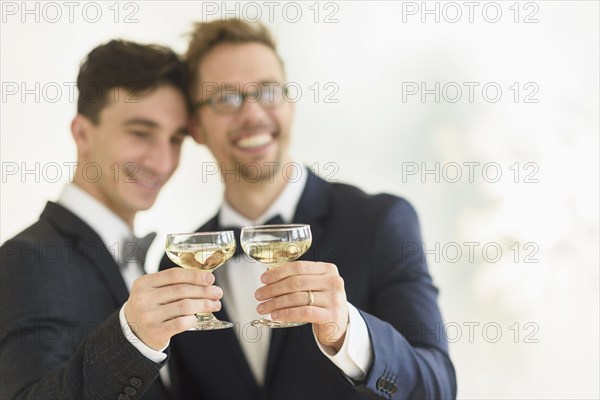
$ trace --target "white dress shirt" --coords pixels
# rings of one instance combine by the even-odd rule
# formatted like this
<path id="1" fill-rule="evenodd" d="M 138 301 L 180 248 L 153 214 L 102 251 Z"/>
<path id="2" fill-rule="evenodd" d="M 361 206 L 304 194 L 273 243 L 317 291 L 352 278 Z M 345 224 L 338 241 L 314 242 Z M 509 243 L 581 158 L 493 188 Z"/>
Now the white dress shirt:
<path id="1" fill-rule="evenodd" d="M 270 328 L 258 328 L 251 326 L 250 321 L 263 317 L 256 312 L 257 301 L 254 296 L 255 291 L 263 285 L 260 281 L 260 277 L 266 270 L 265 266 L 246 256 L 232 258 L 215 272 L 219 285 L 224 289 L 223 301 L 227 306 L 227 311 L 231 320 L 235 325 L 235 333 L 256 380 L 259 385 L 263 384 L 270 339 Z M 372 360 L 371 344 L 366 323 L 355 307 L 348 303 L 349 311 L 349 323 L 343 345 L 337 353 L 332 347 L 320 345 L 315 335 L 318 346 L 327 357 L 350 378 L 359 381 L 363 380 Z M 285 223 L 291 222 L 308 179 L 308 170 L 304 168 L 298 180 L 288 182 L 282 192 L 268 209 L 260 217 L 253 221 L 246 218 L 233 209 L 226 201 L 219 212 L 219 225 L 223 227 L 230 226 L 239 227 L 262 224 L 279 214 Z"/>

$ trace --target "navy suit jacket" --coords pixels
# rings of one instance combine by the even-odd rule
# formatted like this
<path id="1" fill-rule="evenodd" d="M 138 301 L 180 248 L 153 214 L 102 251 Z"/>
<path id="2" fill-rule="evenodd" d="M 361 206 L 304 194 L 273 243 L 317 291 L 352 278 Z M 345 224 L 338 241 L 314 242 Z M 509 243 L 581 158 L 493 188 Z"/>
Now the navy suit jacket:
<path id="1" fill-rule="evenodd" d="M 155 364 L 140 353 L 124 336 L 119 323 L 118 312 L 128 297 L 128 291 L 115 260 L 98 235 L 84 222 L 62 206 L 49 202 L 37 222 L 0 247 L 1 268 L 0 273 L 0 399 L 7 399 L 141 399 L 167 399 L 167 395 L 160 381 L 156 379 L 163 364 Z"/>
<path id="2" fill-rule="evenodd" d="M 352 382 L 319 350 L 309 324 L 297 328 L 273 329 L 264 384 L 260 388 L 255 381 L 234 333 L 233 329 L 203 332 L 185 332 L 171 339 L 172 380 L 179 398 L 236 399 L 330 398 L 343 399 L 374 397 L 393 398 L 454 398 L 456 394 L 456 381 L 445 338 L 442 333 L 443 323 L 437 303 L 437 291 L 428 272 L 416 213 L 408 201 L 386 194 L 371 196 L 352 186 L 328 183 L 311 173 L 294 216 L 294 223 L 310 223 L 313 236 L 312 246 L 301 259 L 335 263 L 344 281 L 348 301 L 358 309 L 366 322 L 371 342 L 373 361 L 363 382 Z M 219 230 L 218 218 L 214 217 L 198 230 L 203 231 Z M 228 321 L 226 303 L 216 317 Z M 162 270 L 173 265 L 166 257 L 161 264 Z"/>

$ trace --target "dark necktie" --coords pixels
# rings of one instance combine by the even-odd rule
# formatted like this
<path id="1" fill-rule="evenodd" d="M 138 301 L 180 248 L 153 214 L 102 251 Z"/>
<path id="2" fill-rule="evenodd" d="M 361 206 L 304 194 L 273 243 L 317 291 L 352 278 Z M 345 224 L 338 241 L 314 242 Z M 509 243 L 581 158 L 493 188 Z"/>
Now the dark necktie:
<path id="1" fill-rule="evenodd" d="M 240 238 L 241 228 L 239 227 L 223 227 L 219 230 L 227 231 L 225 230 L 230 230 L 234 231 L 234 235 L 236 240 L 236 250 L 234 256 L 237 260 L 241 255 L 242 257 L 243 250 L 241 246 Z M 263 225 L 271 225 L 284 224 L 283 218 L 278 214 L 266 221 Z"/>
<path id="2" fill-rule="evenodd" d="M 156 232 L 152 232 L 147 235 L 141 238 L 134 237 L 129 239 L 124 242 L 121 250 L 122 252 L 122 264 L 124 265 L 130 262 L 137 262 L 141 269 L 143 269 L 147 253 L 149 248 L 156 236 Z"/>

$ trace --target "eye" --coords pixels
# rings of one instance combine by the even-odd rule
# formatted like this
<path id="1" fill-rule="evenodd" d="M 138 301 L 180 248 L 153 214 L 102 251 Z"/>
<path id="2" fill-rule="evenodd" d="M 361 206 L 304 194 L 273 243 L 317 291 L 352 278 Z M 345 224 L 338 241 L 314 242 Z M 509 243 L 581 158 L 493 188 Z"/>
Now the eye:
<path id="1" fill-rule="evenodd" d="M 279 103 L 282 99 L 283 90 L 280 86 L 264 85 L 261 88 L 261 96 L 259 100 L 264 104 L 271 103 Z"/>
<path id="2" fill-rule="evenodd" d="M 251 101 L 255 101 L 260 100 L 263 94 L 262 95 L 262 91 L 253 91 L 255 92 L 250 92 L 246 95 L 248 100 Z"/>
<path id="3" fill-rule="evenodd" d="M 216 99 L 218 102 L 224 104 L 229 104 L 233 105 L 241 103 L 242 99 L 242 96 L 238 93 L 224 93 Z"/>
<path id="4" fill-rule="evenodd" d="M 142 138 L 146 138 L 150 136 L 150 133 L 145 131 L 137 130 L 131 130 L 130 133 L 131 134 L 137 137 Z"/>
<path id="5" fill-rule="evenodd" d="M 176 136 L 172 136 L 170 142 L 175 145 L 181 145 L 183 142 L 185 138 L 185 136 L 183 135 L 174 135 Z"/>

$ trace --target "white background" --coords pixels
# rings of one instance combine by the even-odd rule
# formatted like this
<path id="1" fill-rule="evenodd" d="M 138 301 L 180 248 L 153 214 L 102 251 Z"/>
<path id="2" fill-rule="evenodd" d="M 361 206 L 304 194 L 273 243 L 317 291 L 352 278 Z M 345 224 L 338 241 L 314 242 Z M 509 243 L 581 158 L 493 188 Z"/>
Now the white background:
<path id="1" fill-rule="evenodd" d="M 227 9 L 244 18 L 255 19 L 258 11 L 276 35 L 289 78 L 303 89 L 295 118 L 293 152 L 297 161 L 314 166 L 322 176 L 356 185 L 371 193 L 388 192 L 407 197 L 419 212 L 432 275 L 440 289 L 440 301 L 458 377 L 459 398 L 599 398 L 599 364 L 599 164 L 599 7 L 597 1 L 474 2 L 472 7 L 462 2 L 331 2 L 275 3 L 167 2 L 108 2 L 89 3 L 2 2 L 1 49 L 1 159 L 2 163 L 1 234 L 2 243 L 36 220 L 48 199 L 55 200 L 69 176 L 68 162 L 75 162 L 75 148 L 68 129 L 77 105 L 69 96 L 81 60 L 95 45 L 115 37 L 170 45 L 180 52 L 186 50 L 186 36 L 192 22 L 224 17 Z M 157 266 L 166 232 L 193 230 L 216 212 L 223 191 L 219 177 L 201 172 L 213 167 L 210 154 L 190 140 L 185 143 L 180 169 L 161 194 L 155 208 L 138 216 L 136 229 L 142 234 L 153 229 L 160 234 L 150 254 L 150 270 Z M 434 90 L 438 81 L 440 90 L 421 97 L 420 89 Z M 440 172 L 421 175 L 422 169 L 435 170 L 437 162 Z M 466 163 L 475 163 L 472 176 Z M 423 14 L 424 7 L 438 13 Z M 419 88 L 414 96 L 406 90 Z"/>

